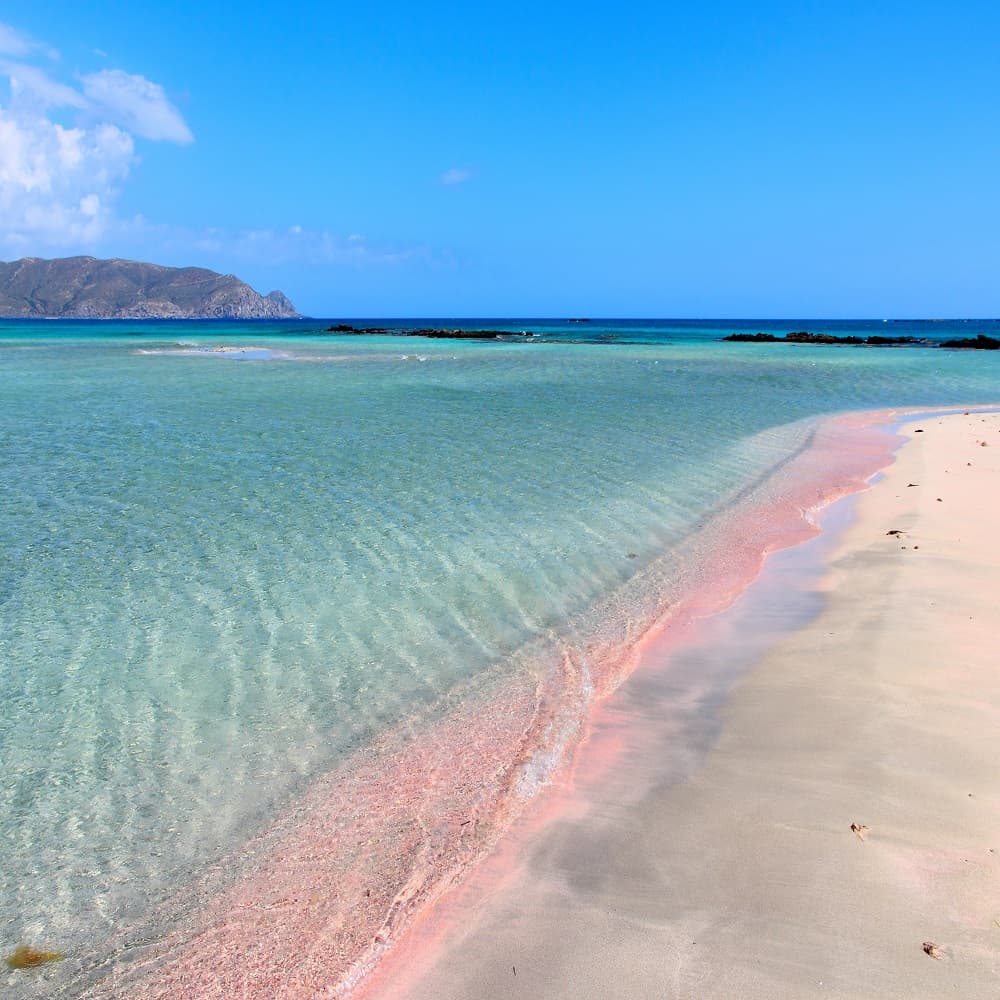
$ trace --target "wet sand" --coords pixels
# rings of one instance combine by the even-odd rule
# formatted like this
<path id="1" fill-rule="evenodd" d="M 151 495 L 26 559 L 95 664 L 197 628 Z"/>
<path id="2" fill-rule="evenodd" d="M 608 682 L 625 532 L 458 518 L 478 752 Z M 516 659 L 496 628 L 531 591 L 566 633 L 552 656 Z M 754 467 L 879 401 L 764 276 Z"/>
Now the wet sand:
<path id="1" fill-rule="evenodd" d="M 548 815 L 516 828 L 507 845 L 413 932 L 373 984 L 373 995 L 421 1000 L 476 997 L 841 998 L 995 998 L 1000 967 L 1000 690 L 996 635 L 1000 618 L 1000 533 L 995 514 L 1000 488 L 1000 414 L 927 417 L 904 428 L 909 441 L 875 488 L 854 499 L 850 526 L 790 556 L 771 560 L 762 579 L 730 611 L 707 623 L 697 643 L 644 651 L 646 662 L 598 713 L 567 790 L 551 792 Z M 777 641 L 765 652 L 743 648 L 738 637 L 747 626 Z M 684 686 L 711 669 L 719 676 L 700 690 Z M 729 676 L 731 692 L 721 703 L 719 679 Z M 748 656 L 758 657 L 748 671 L 738 665 Z"/>

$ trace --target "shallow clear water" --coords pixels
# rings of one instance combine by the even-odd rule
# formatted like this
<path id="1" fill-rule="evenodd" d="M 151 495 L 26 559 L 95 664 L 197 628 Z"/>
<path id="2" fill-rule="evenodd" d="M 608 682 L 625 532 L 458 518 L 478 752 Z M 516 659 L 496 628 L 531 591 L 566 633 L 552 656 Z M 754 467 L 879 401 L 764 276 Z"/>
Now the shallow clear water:
<path id="1" fill-rule="evenodd" d="M 15 324 L 0 327 L 0 949 L 28 940 L 69 951 L 89 948 L 256 831 L 313 778 L 384 728 L 446 698 L 456 685 L 540 636 L 571 643 L 565 624 L 617 588 L 654 556 L 678 547 L 700 523 L 806 442 L 817 415 L 846 409 L 996 402 L 1000 395 L 1000 356 L 923 348 L 881 349 L 718 343 L 719 333 L 769 325 L 598 327 L 592 343 L 571 343 L 577 328 L 555 327 L 544 344 L 315 336 L 298 324 L 260 324 Z M 942 337 L 992 331 L 969 324 L 935 329 Z M 10 990 L 31 990 L 28 980 L 14 978 Z"/>

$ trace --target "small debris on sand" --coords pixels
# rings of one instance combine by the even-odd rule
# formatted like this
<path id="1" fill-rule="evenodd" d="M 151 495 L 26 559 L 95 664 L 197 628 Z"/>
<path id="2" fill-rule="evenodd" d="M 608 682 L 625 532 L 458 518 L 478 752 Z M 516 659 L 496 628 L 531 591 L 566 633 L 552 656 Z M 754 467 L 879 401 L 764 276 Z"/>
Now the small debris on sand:
<path id="1" fill-rule="evenodd" d="M 885 533 L 889 536 L 897 536 L 902 535 L 906 533 L 903 529 L 892 529 Z"/>
<path id="2" fill-rule="evenodd" d="M 908 483 L 907 486 L 910 487 L 917 487 L 920 485 L 916 483 Z"/>
<path id="3" fill-rule="evenodd" d="M 861 840 L 864 841 L 869 828 L 867 825 L 852 822 L 851 827 L 852 832 Z"/>
<path id="4" fill-rule="evenodd" d="M 922 945 L 922 949 L 924 953 L 938 961 L 941 957 L 940 951 L 937 945 L 934 942 L 926 941 Z"/>
<path id="5" fill-rule="evenodd" d="M 34 968 L 49 963 L 61 961 L 65 958 L 62 953 L 51 951 L 45 951 L 21 944 L 6 959 L 6 964 L 12 969 L 23 969 Z"/>

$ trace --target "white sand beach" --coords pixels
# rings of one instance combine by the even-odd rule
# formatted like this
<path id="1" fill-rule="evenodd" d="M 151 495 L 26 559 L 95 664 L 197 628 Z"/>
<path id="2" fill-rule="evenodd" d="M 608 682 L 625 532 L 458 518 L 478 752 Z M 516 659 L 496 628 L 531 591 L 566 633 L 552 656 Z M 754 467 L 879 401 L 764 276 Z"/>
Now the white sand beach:
<path id="1" fill-rule="evenodd" d="M 419 941 L 387 968 L 377 995 L 405 995 L 412 1000 L 523 997 L 767 998 L 995 998 L 1000 962 L 1000 530 L 995 518 L 1000 490 L 1000 414 L 974 414 L 927 417 L 903 428 L 908 441 L 878 484 L 855 500 L 851 525 L 839 536 L 821 582 L 823 609 L 806 624 L 781 638 L 739 682 L 721 710 L 721 727 L 703 759 L 679 782 L 664 758 L 661 778 L 632 800 L 619 792 L 629 782 L 625 757 L 569 810 L 524 840 L 514 867 L 493 891 L 444 902 Z M 586 772 L 589 747 L 582 747 L 578 768 Z M 627 697 L 631 679 L 614 699 Z"/>

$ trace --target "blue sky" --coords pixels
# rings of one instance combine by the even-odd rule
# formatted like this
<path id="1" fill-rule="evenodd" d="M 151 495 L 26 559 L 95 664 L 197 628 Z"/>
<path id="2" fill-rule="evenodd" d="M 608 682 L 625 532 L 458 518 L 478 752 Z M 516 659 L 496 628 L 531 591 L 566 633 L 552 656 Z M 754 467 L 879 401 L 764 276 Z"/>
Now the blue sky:
<path id="1" fill-rule="evenodd" d="M 225 4 L 209 1 L 87 3 L 5 0 L 0 19 L 0 258 L 88 253 L 232 270 L 263 291 L 280 286 L 305 313 L 335 316 L 999 316 L 1000 309 L 1000 9 L 995 3 L 860 3 L 538 4 Z"/>

